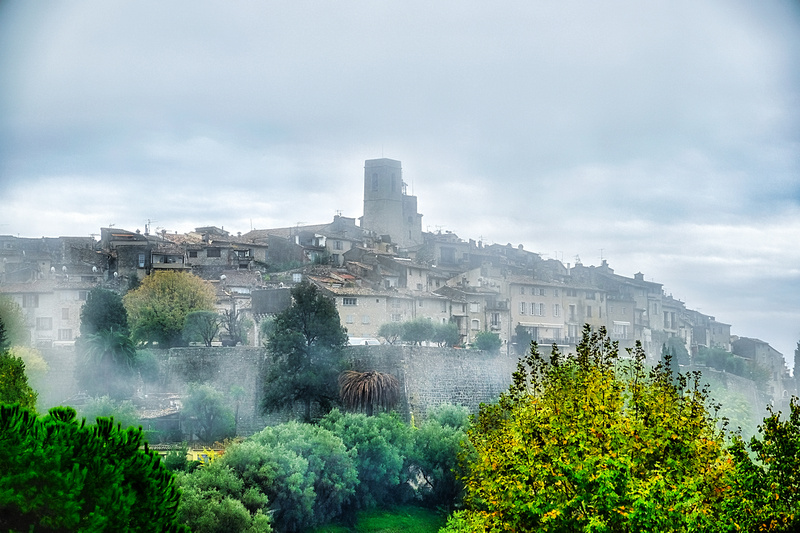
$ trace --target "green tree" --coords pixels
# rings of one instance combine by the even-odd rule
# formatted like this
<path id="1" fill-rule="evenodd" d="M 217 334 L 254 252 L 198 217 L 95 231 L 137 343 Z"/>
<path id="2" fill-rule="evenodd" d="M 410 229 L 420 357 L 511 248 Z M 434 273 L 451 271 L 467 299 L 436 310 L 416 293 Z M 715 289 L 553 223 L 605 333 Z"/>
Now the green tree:
<path id="1" fill-rule="evenodd" d="M 402 421 L 396 412 L 368 416 L 363 414 L 347 413 L 335 409 L 320 420 L 320 426 L 331 431 L 342 440 L 347 449 L 351 452 L 358 474 L 359 483 L 356 487 L 355 509 L 373 508 L 377 506 L 384 507 L 402 502 L 411 496 L 407 478 L 407 459 L 411 451 L 413 439 L 410 427 Z"/>
<path id="2" fill-rule="evenodd" d="M 206 310 L 213 310 L 216 299 L 215 291 L 209 283 L 192 274 L 168 271 L 156 273 L 146 277 L 138 288 L 129 292 L 122 298 L 128 313 L 129 321 L 134 341 L 148 343 L 157 342 L 162 349 L 179 345 L 183 342 L 181 335 L 184 328 L 186 317 L 191 311 Z"/>
<path id="3" fill-rule="evenodd" d="M 268 513 L 268 499 L 258 487 L 247 487 L 242 479 L 229 467 L 218 461 L 214 461 L 210 465 L 199 468 L 190 473 L 181 473 L 176 476 L 176 480 L 182 491 L 181 500 L 178 508 L 179 522 L 189 527 L 193 533 L 268 533 L 272 530 Z"/>
<path id="4" fill-rule="evenodd" d="M 514 342 L 517 355 L 523 356 L 528 353 L 533 338 L 529 329 L 518 323 L 515 327 Z"/>
<path id="5" fill-rule="evenodd" d="M 430 410 L 426 419 L 414 434 L 414 441 L 409 460 L 416 479 L 420 481 L 419 492 L 423 502 L 432 507 L 452 508 L 463 492 L 463 484 L 457 475 L 460 471 L 459 456 L 471 457 L 472 449 L 467 440 L 467 430 L 469 426 L 469 412 L 466 407 L 445 403 Z"/>
<path id="6" fill-rule="evenodd" d="M 203 310 L 190 312 L 186 315 L 184 327 L 182 335 L 185 342 L 194 342 L 199 341 L 203 342 L 205 346 L 210 347 L 214 339 L 219 333 L 222 321 L 220 316 L 216 311 Z"/>
<path id="7" fill-rule="evenodd" d="M 298 402 L 303 405 L 303 416 L 306 421 L 311 421 L 311 404 L 317 404 L 325 413 L 338 401 L 337 378 L 343 366 L 342 350 L 347 344 L 347 330 L 342 327 L 334 302 L 319 291 L 316 286 L 308 282 L 302 282 L 292 289 L 293 304 L 275 317 L 275 327 L 268 340 L 269 363 L 265 381 L 262 405 L 263 410 L 267 412 L 294 406 Z"/>
<path id="8" fill-rule="evenodd" d="M 587 324 L 575 356 L 564 359 L 556 348 L 546 361 L 533 344 L 529 356 L 519 364 L 508 392 L 494 405 L 483 405 L 468 435 L 478 457 L 467 462 L 465 510 L 452 520 L 446 531 L 458 531 L 467 523 L 483 531 L 714 531 L 725 495 L 727 474 L 732 470 L 721 433 L 706 409 L 707 394 L 698 384 L 699 374 L 674 378 L 670 369 L 660 365 L 648 373 L 643 365 L 646 355 L 639 344 L 632 352 L 633 359 L 620 365 L 618 346 L 609 339 L 603 328 L 593 333 Z"/>
<path id="9" fill-rule="evenodd" d="M 25 364 L 25 372 L 31 382 L 35 385 L 45 385 L 44 381 L 49 368 L 49 366 L 42 356 L 40 351 L 32 347 L 20 345 L 10 347 L 9 352 L 11 356 L 20 358 Z"/>
<path id="10" fill-rule="evenodd" d="M 99 287 L 95 287 L 88 293 L 86 302 L 82 306 L 80 314 L 80 335 L 93 335 L 105 331 L 112 330 L 128 335 L 128 316 L 121 297 L 117 292 Z"/>
<path id="11" fill-rule="evenodd" d="M 0 531 L 75 531 L 164 532 L 187 531 L 176 522 L 179 493 L 169 472 L 165 470 L 156 454 L 149 450 L 138 428 L 121 429 L 110 419 L 99 419 L 96 426 L 87 426 L 77 421 L 74 409 L 66 407 L 52 408 L 48 415 L 38 418 L 31 412 L 16 405 L 0 405 L 0 510 Z"/>
<path id="12" fill-rule="evenodd" d="M 458 345 L 461 341 L 461 336 L 456 323 L 451 321 L 444 324 L 434 324 L 434 332 L 432 340 L 440 346 L 452 347 Z"/>
<path id="13" fill-rule="evenodd" d="M 102 396 L 93 398 L 83 405 L 77 408 L 77 415 L 86 420 L 87 425 L 92 425 L 96 424 L 98 419 L 104 418 L 108 419 L 113 418 L 115 422 L 123 428 L 139 426 L 139 418 L 136 408 L 130 400 L 119 401 L 115 400 L 108 396 Z"/>
<path id="14" fill-rule="evenodd" d="M 187 396 L 183 399 L 183 406 L 181 415 L 190 431 L 198 437 L 200 441 L 210 443 L 234 436 L 235 426 L 235 420 L 231 409 L 227 406 L 222 394 L 210 385 L 206 384 L 190 383 Z"/>
<path id="15" fill-rule="evenodd" d="M 405 342 L 409 342 L 415 345 L 421 345 L 423 342 L 432 340 L 434 336 L 434 326 L 431 320 L 423 318 L 413 320 L 403 323 L 403 331 L 401 339 Z"/>
<path id="16" fill-rule="evenodd" d="M 485 331 L 481 331 L 476 334 L 474 342 L 474 347 L 481 351 L 496 352 L 500 347 L 502 343 L 499 335 L 493 332 Z"/>
<path id="17" fill-rule="evenodd" d="M 351 370 L 342 372 L 338 379 L 340 397 L 345 408 L 350 410 L 363 411 L 369 416 L 373 414 L 376 408 L 389 411 L 398 402 L 400 389 L 398 379 L 391 374 L 373 371 L 361 372 Z"/>
<path id="18" fill-rule="evenodd" d="M 89 334 L 82 336 L 83 340 L 79 345 L 79 359 L 76 368 L 76 377 L 79 387 L 92 396 L 109 396 L 115 399 L 123 399 L 131 396 L 136 387 L 136 350 L 131 338 L 124 333 L 110 329 L 102 330 L 96 334 Z"/>
<path id="19" fill-rule="evenodd" d="M 4 335 L 2 340 L 0 340 L 0 352 L 7 348 L 29 344 L 30 336 L 25 324 L 24 318 L 21 307 L 10 297 L 4 294 L 0 294 L 0 321 L 3 325 L 4 331 Z"/>
<path id="20" fill-rule="evenodd" d="M 7 403 L 17 403 L 26 409 L 35 410 L 38 394 L 29 386 L 25 370 L 25 365 L 21 358 L 11 355 L 9 351 L 0 352 L 0 402 Z"/>
<path id="21" fill-rule="evenodd" d="M 403 326 L 401 322 L 389 322 L 381 325 L 378 330 L 377 334 L 385 339 L 389 344 L 393 345 L 402 337 L 403 331 Z"/>

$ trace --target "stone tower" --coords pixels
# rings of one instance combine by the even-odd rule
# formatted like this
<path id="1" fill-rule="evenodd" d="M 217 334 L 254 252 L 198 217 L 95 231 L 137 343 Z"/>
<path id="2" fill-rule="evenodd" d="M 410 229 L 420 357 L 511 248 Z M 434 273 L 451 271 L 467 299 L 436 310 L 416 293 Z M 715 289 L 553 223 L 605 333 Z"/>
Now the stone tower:
<path id="1" fill-rule="evenodd" d="M 400 161 L 383 158 L 365 161 L 364 186 L 364 205 L 361 227 L 373 231 L 378 235 L 389 235 L 393 243 L 397 244 L 399 248 L 409 248 L 423 243 L 421 228 L 422 215 L 417 213 L 417 197 L 406 195 L 406 185 L 402 180 L 402 171 Z"/>

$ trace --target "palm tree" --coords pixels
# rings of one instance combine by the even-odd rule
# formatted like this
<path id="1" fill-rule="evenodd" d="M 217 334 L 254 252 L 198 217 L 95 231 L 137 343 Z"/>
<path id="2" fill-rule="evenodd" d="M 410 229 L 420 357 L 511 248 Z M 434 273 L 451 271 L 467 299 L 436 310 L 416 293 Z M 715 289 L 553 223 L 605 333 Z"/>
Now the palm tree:
<path id="1" fill-rule="evenodd" d="M 388 410 L 398 402 L 399 396 L 399 380 L 391 374 L 372 371 L 364 372 L 346 371 L 341 373 L 338 380 L 341 399 L 346 409 L 365 411 L 368 416 L 372 415 L 376 406 Z"/>
<path id="2" fill-rule="evenodd" d="M 81 345 L 83 357 L 76 370 L 79 384 L 93 396 L 110 396 L 116 398 L 123 398 L 129 396 L 135 387 L 135 367 L 136 351 L 135 346 L 129 337 L 124 333 L 112 330 L 105 330 L 95 334 L 86 335 Z"/>

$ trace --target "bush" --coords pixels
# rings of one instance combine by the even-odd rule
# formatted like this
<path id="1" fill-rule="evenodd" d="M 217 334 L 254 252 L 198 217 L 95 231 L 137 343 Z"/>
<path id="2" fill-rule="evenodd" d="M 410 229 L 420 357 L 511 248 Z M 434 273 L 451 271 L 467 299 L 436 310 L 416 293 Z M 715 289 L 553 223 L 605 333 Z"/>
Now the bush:
<path id="1" fill-rule="evenodd" d="M 502 344 L 499 336 L 495 333 L 486 331 L 482 331 L 477 333 L 475 337 L 474 346 L 477 350 L 493 352 L 498 350 Z"/>
<path id="2" fill-rule="evenodd" d="M 320 426 L 333 432 L 353 454 L 359 482 L 355 495 L 356 508 L 382 507 L 402 502 L 410 494 L 404 489 L 407 485 L 407 469 L 406 459 L 411 450 L 412 442 L 411 430 L 399 417 L 396 413 L 384 413 L 374 416 L 346 413 L 334 410 L 320 421 Z"/>

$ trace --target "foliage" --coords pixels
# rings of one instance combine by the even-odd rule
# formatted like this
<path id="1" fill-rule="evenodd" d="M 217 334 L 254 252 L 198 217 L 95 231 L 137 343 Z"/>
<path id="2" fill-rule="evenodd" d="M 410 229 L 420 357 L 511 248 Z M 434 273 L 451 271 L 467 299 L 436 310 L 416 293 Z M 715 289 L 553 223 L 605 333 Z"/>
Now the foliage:
<path id="1" fill-rule="evenodd" d="M 452 347 L 458 345 L 461 341 L 461 336 L 457 324 L 453 321 L 442 324 L 434 324 L 434 333 L 431 340 L 441 346 Z"/>
<path id="2" fill-rule="evenodd" d="M 643 366 L 645 355 L 639 344 L 632 352 L 633 360 L 620 369 L 618 346 L 607 337 L 604 329 L 594 332 L 586 325 L 576 356 L 564 360 L 556 349 L 547 362 L 533 343 L 529 356 L 520 362 L 511 386 L 496 405 L 483 405 L 468 435 L 477 452 L 477 458 L 466 461 L 466 511 L 452 520 L 449 531 L 457 531 L 456 522 L 484 531 L 712 531 L 723 500 L 731 465 L 720 434 L 706 409 L 707 393 L 698 386 L 699 373 L 674 379 L 669 365 L 660 365 L 648 373 Z"/>
<path id="3" fill-rule="evenodd" d="M 158 382 L 161 377 L 161 373 L 157 356 L 151 350 L 145 349 L 136 350 L 135 363 L 135 367 L 138 371 L 145 385 L 158 383 Z"/>
<path id="4" fill-rule="evenodd" d="M 246 317 L 244 310 L 238 310 L 234 309 L 230 310 L 225 309 L 222 313 L 221 320 L 221 327 L 225 330 L 229 343 L 234 346 L 238 344 L 247 345 L 247 333 L 253 326 L 252 321 Z"/>
<path id="5" fill-rule="evenodd" d="M 469 425 L 469 412 L 466 407 L 449 404 L 442 404 L 428 411 L 428 417 L 414 434 L 414 445 L 409 459 L 417 478 L 421 483 L 419 490 L 422 501 L 431 506 L 440 506 L 451 507 L 462 493 L 464 484 L 456 477 L 460 469 L 458 458 L 462 448 L 469 455 L 471 449 L 467 442 L 467 429 Z"/>
<path id="6" fill-rule="evenodd" d="M 121 399 L 130 397 L 135 389 L 136 367 L 136 349 L 131 339 L 124 333 L 111 329 L 99 331 L 95 334 L 88 334 L 80 337 L 76 347 L 79 355 L 79 360 L 75 370 L 78 386 L 92 396 L 109 396 L 116 399 Z"/>
<path id="7" fill-rule="evenodd" d="M 474 345 L 478 350 L 492 352 L 498 351 L 502 343 L 499 335 L 493 332 L 485 331 L 480 331 L 475 336 Z"/>
<path id="8" fill-rule="evenodd" d="M 795 379 L 797 388 L 800 392 L 800 341 L 798 341 L 796 347 L 794 351 L 794 357 L 793 376 Z"/>
<path id="9" fill-rule="evenodd" d="M 362 372 L 349 370 L 341 373 L 338 379 L 340 395 L 344 407 L 350 410 L 365 411 L 367 415 L 372 415 L 376 407 L 385 410 L 390 410 L 399 401 L 399 380 L 391 374 L 374 371 Z"/>
<path id="10" fill-rule="evenodd" d="M 129 292 L 122 298 L 128 313 L 129 321 L 134 341 L 148 343 L 157 342 L 162 349 L 180 345 L 182 341 L 181 334 L 185 324 L 186 316 L 193 311 L 214 309 L 216 297 L 213 287 L 207 282 L 192 274 L 168 271 L 153 274 L 146 277 L 138 288 Z"/>
<path id="11" fill-rule="evenodd" d="M 122 428 L 139 426 L 139 420 L 136 408 L 133 403 L 127 400 L 123 401 L 117 401 L 108 396 L 91 398 L 85 405 L 78 407 L 77 412 L 78 416 L 86 419 L 87 425 L 95 425 L 98 418 L 113 418 L 115 423 L 119 424 Z"/>
<path id="12" fill-rule="evenodd" d="M 404 342 L 408 342 L 414 345 L 421 345 L 423 342 L 431 340 L 434 336 L 435 329 L 432 321 L 425 318 L 419 318 L 402 324 L 403 328 L 401 338 Z"/>
<path id="13" fill-rule="evenodd" d="M 246 487 L 254 487 L 266 494 L 274 510 L 274 524 L 279 531 L 299 531 L 325 523 L 340 515 L 350 498 L 354 495 L 358 479 L 352 455 L 345 447 L 341 439 L 328 430 L 318 426 L 289 422 L 278 426 L 266 428 L 246 441 L 229 447 L 218 462 L 230 467 L 245 483 Z"/>
<path id="14" fill-rule="evenodd" d="M 141 430 L 131 428 L 122 430 L 109 419 L 100 419 L 95 427 L 78 423 L 73 409 L 66 407 L 52 408 L 47 415 L 37 419 L 33 413 L 18 406 L 2 405 L 0 409 L 0 462 L 3 466 L 0 476 L 0 528 L 4 531 L 93 531 L 148 532 L 185 531 L 176 521 L 179 496 L 171 475 L 162 466 L 159 459 L 142 440 Z"/>
<path id="15" fill-rule="evenodd" d="M 533 339 L 532 335 L 529 329 L 518 323 L 515 327 L 515 331 L 513 341 L 514 342 L 517 355 L 524 356 L 529 351 L 531 343 Z"/>
<path id="16" fill-rule="evenodd" d="M 89 291 L 87 298 L 80 311 L 80 335 L 92 335 L 111 330 L 128 335 L 128 316 L 121 296 L 116 292 L 98 286 Z"/>
<path id="17" fill-rule="evenodd" d="M 796 398 L 791 399 L 788 419 L 781 420 L 780 413 L 768 408 L 769 413 L 759 428 L 760 437 L 755 435 L 750 442 L 750 448 L 757 458 L 756 462 L 747 451 L 741 439 L 735 438 L 730 450 L 734 458 L 735 472 L 731 477 L 732 493 L 726 500 L 726 513 L 730 521 L 740 529 L 747 531 L 797 531 L 800 526 L 800 442 L 800 407 Z"/>
<path id="18" fill-rule="evenodd" d="M 30 387 L 25 371 L 25 364 L 22 359 L 14 356 L 8 351 L 0 352 L 0 402 L 9 403 L 18 403 L 25 409 L 35 410 L 38 394 Z"/>
<path id="19" fill-rule="evenodd" d="M 202 310 L 189 312 L 186 317 L 182 334 L 183 338 L 186 342 L 203 342 L 205 346 L 210 347 L 214 338 L 218 335 L 222 322 L 220 315 L 216 311 Z"/>
<path id="20" fill-rule="evenodd" d="M 297 401 L 304 406 L 303 418 L 307 421 L 311 420 L 311 405 L 316 404 L 326 413 L 338 400 L 337 378 L 343 366 L 342 351 L 348 340 L 346 331 L 341 325 L 334 301 L 322 294 L 316 286 L 308 282 L 302 282 L 292 289 L 293 304 L 275 317 L 275 327 L 268 340 L 268 353 L 270 360 L 266 377 L 262 405 L 263 410 L 267 412 L 294 406 Z"/>
<path id="21" fill-rule="evenodd" d="M 259 328 L 259 337 L 262 343 L 266 347 L 268 344 L 268 340 L 275 330 L 275 322 L 274 317 L 268 316 L 261 319 L 258 326 Z"/>
<path id="22" fill-rule="evenodd" d="M 352 451 L 359 482 L 355 495 L 355 507 L 363 509 L 378 506 L 383 507 L 402 502 L 407 495 L 407 470 L 406 459 L 410 453 L 413 440 L 412 432 L 396 413 L 382 413 L 375 416 L 367 416 L 363 414 L 344 413 L 335 409 L 320 420 L 320 426 L 331 431 L 342 440 L 347 449 Z"/>
<path id="23" fill-rule="evenodd" d="M 729 352 L 721 348 L 713 348 L 699 347 L 697 359 L 698 364 L 704 364 L 714 369 L 729 373 L 755 381 L 757 385 L 763 390 L 769 378 L 769 372 L 755 362 Z"/>
<path id="24" fill-rule="evenodd" d="M 20 345 L 10 347 L 9 352 L 13 357 L 17 357 L 25 363 L 25 370 L 28 377 L 34 384 L 38 383 L 42 384 L 48 370 L 49 366 L 42 356 L 40 351 L 32 347 Z"/>
<path id="25" fill-rule="evenodd" d="M 378 330 L 377 335 L 384 338 L 389 344 L 393 345 L 403 336 L 403 324 L 400 322 L 389 322 L 381 325 Z"/>
<path id="26" fill-rule="evenodd" d="M 662 346 L 662 362 L 664 359 L 664 354 L 669 353 L 671 357 L 672 365 L 676 367 L 681 366 L 686 366 L 691 363 L 689 353 L 683 340 L 679 337 L 669 337 L 666 342 Z"/>
<path id="27" fill-rule="evenodd" d="M 177 474 L 176 480 L 182 491 L 181 500 L 178 509 L 179 521 L 189 527 L 193 533 L 251 533 L 272 531 L 267 507 L 268 499 L 257 487 L 245 487 L 245 483 L 232 469 L 216 460 L 209 465 L 189 473 Z"/>
<path id="28" fill-rule="evenodd" d="M 438 511 L 411 505 L 405 505 L 384 509 L 365 510 L 357 513 L 355 523 L 352 528 L 334 525 L 325 526 L 313 530 L 313 533 L 428 533 L 438 530 L 445 523 L 445 517 Z"/>
<path id="29" fill-rule="evenodd" d="M 0 352 L 12 346 L 17 346 L 29 344 L 30 337 L 27 329 L 21 307 L 9 296 L 4 294 L 0 294 L 0 324 L 2 324 L 4 333 L 0 338 Z"/>
<path id="30" fill-rule="evenodd" d="M 206 384 L 190 383 L 188 389 L 188 395 L 184 398 L 181 415 L 185 422 L 185 426 L 202 441 L 209 443 L 223 440 L 234 435 L 235 423 L 233 412 L 226 404 L 222 394 L 210 385 Z"/>

